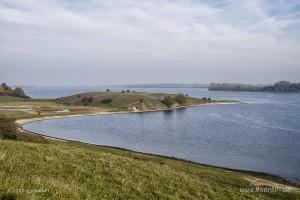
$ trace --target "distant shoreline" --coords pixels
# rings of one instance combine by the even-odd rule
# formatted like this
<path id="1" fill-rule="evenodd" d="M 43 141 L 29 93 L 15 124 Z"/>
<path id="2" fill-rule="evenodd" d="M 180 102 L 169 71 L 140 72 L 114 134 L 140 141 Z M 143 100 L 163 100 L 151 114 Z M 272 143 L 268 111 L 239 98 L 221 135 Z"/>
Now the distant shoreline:
<path id="1" fill-rule="evenodd" d="M 249 84 L 229 83 L 211 83 L 208 88 L 208 90 L 213 91 L 237 91 L 237 92 L 241 91 L 248 92 L 264 92 L 283 93 L 300 93 L 300 83 L 293 83 L 286 81 L 280 81 L 273 84 L 265 85 L 255 85 Z"/>

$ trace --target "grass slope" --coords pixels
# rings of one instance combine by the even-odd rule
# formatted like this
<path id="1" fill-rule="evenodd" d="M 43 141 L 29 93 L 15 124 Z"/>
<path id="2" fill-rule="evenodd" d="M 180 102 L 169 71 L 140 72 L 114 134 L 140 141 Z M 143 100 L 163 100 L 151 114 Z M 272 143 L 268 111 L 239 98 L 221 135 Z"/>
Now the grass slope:
<path id="1" fill-rule="evenodd" d="M 10 141 L 1 140 L 0 143 L 0 187 L 2 195 L 7 195 L 10 193 L 20 199 L 271 199 L 295 199 L 300 196 L 292 193 L 283 193 L 279 192 L 271 193 L 244 193 L 240 192 L 240 188 L 249 188 L 253 187 L 236 172 L 227 172 L 223 170 L 170 159 L 146 155 L 108 148 L 69 142 L 51 141 L 47 144 Z"/>
<path id="2" fill-rule="evenodd" d="M 57 99 L 56 102 L 60 104 L 70 105 L 81 106 L 85 104 L 89 106 L 101 107 L 109 109 L 126 110 L 130 110 L 133 106 L 142 111 L 144 110 L 165 109 L 168 107 L 162 103 L 162 99 L 167 96 L 169 96 L 174 99 L 174 103 L 171 107 L 182 106 L 187 106 L 192 105 L 209 103 L 216 102 L 227 102 L 225 101 L 216 101 L 214 100 L 210 101 L 192 97 L 185 96 L 185 102 L 180 104 L 175 100 L 176 96 L 175 94 L 153 93 L 144 93 L 142 92 L 130 93 L 112 92 L 114 93 L 104 92 L 91 92 L 85 93 L 70 96 Z M 111 103 L 105 103 L 101 102 L 105 99 L 111 99 Z M 90 102 L 85 102 L 85 99 L 91 99 Z"/>

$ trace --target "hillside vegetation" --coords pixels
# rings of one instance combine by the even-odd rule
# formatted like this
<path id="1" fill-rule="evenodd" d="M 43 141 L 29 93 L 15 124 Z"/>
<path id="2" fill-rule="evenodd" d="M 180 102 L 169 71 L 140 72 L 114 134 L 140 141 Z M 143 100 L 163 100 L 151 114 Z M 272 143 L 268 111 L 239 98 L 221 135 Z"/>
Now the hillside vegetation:
<path id="1" fill-rule="evenodd" d="M 69 106 L 90 106 L 101 107 L 110 109 L 123 110 L 135 110 L 142 111 L 160 109 L 164 109 L 173 107 L 186 106 L 201 104 L 216 102 L 227 102 L 225 101 L 219 101 L 213 100 L 206 98 L 201 99 L 192 97 L 182 94 L 175 94 L 153 93 L 131 92 L 127 92 L 92 92 L 75 95 L 60 98 L 56 99 L 56 103 L 63 104 Z M 169 102 L 165 101 L 167 97 L 170 101 Z"/>
<path id="2" fill-rule="evenodd" d="M 7 84 L 3 83 L 0 86 L 0 96 L 9 96 L 16 97 L 25 98 L 29 98 L 24 92 L 22 88 L 18 87 L 17 87 L 14 89 L 10 88 L 12 87 L 7 86 Z"/>

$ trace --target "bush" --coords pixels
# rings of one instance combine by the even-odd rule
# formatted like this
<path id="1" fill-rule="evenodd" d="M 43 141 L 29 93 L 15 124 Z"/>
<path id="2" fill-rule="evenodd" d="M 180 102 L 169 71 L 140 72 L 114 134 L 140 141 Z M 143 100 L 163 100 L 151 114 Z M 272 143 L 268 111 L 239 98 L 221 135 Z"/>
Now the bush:
<path id="1" fill-rule="evenodd" d="M 82 102 L 84 106 L 87 106 L 91 104 L 93 100 L 93 97 L 84 97 L 81 99 L 81 103 Z"/>
<path id="2" fill-rule="evenodd" d="M 120 92 L 125 93 L 125 91 L 123 90 Z"/>
<path id="3" fill-rule="evenodd" d="M 0 195 L 0 200 L 16 200 L 16 195 L 12 193 L 5 193 Z"/>
<path id="4" fill-rule="evenodd" d="M 9 118 L 8 118 L 3 115 L 0 115 L 0 138 L 3 139 L 7 139 L 16 140 L 17 138 L 17 134 L 16 136 L 17 131 L 17 127 L 14 121 L 16 120 Z"/>
<path id="5" fill-rule="evenodd" d="M 169 96 L 165 96 L 161 102 L 168 107 L 170 107 L 174 104 L 174 100 Z"/>
<path id="6" fill-rule="evenodd" d="M 126 90 L 127 93 L 130 93 L 130 90 Z"/>
<path id="7" fill-rule="evenodd" d="M 101 102 L 101 103 L 106 104 L 113 102 L 112 101 L 112 99 L 110 98 L 104 98 L 106 99 L 102 99 Z"/>
<path id="8" fill-rule="evenodd" d="M 177 94 L 175 97 L 175 101 L 180 104 L 182 104 L 186 102 L 186 96 L 185 95 L 180 93 L 181 94 Z"/>
<path id="9" fill-rule="evenodd" d="M 13 132 L 8 133 L 10 132 L 6 132 L 2 134 L 1 133 L 1 137 L 2 139 L 11 140 L 16 140 L 17 138 L 17 137 L 16 133 L 11 133 Z"/>

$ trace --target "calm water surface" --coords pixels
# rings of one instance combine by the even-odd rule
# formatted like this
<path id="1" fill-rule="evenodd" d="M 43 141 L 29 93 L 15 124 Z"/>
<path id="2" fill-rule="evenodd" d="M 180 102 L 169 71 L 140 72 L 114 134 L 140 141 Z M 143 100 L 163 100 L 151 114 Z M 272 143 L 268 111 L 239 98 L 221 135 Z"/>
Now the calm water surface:
<path id="1" fill-rule="evenodd" d="M 202 97 L 211 97 L 215 99 L 229 99 L 240 100 L 245 103 L 234 105 L 224 105 L 202 106 L 163 112 L 119 114 L 48 120 L 36 122 L 25 125 L 26 129 L 47 135 L 90 143 L 120 147 L 139 151 L 177 157 L 203 163 L 239 169 L 259 171 L 279 175 L 292 181 L 300 183 L 300 94 L 288 94 L 209 91 L 205 89 L 171 88 L 155 88 L 151 89 L 134 89 L 138 91 L 180 93 L 188 93 L 193 96 Z M 33 95 L 47 98 L 48 93 L 40 89 L 41 93 L 35 94 L 31 91 Z M 125 88 L 114 88 L 118 91 Z"/>

